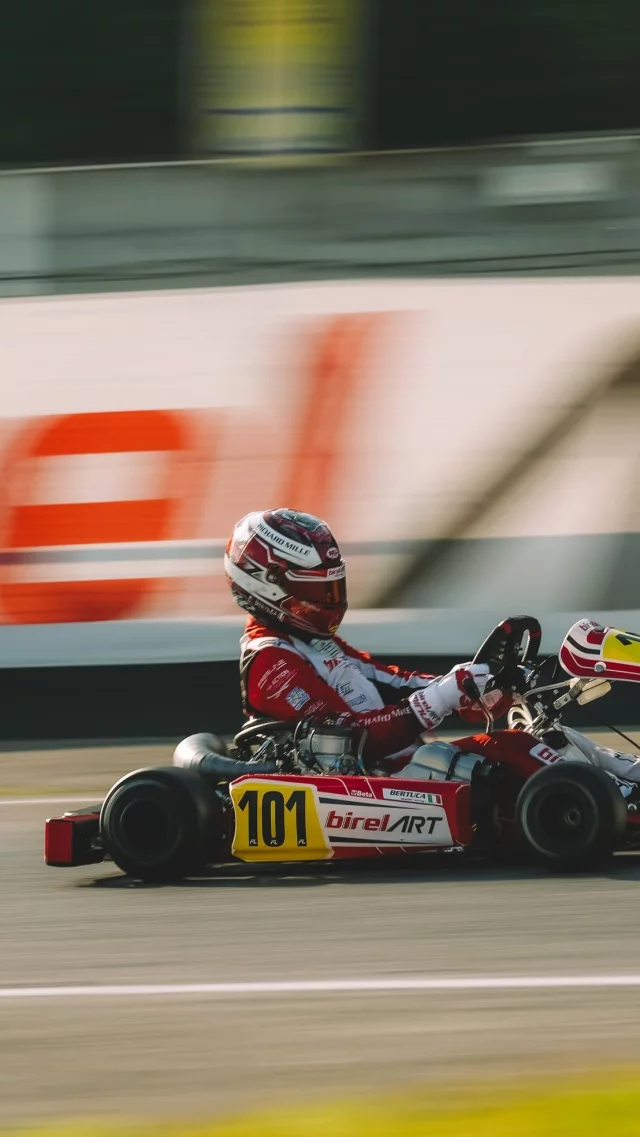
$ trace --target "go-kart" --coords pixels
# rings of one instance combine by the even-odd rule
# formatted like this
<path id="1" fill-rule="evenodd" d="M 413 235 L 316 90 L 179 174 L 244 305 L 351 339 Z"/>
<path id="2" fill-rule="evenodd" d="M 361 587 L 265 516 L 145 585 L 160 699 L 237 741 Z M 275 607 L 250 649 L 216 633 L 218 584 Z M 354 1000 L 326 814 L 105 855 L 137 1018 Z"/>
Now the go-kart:
<path id="1" fill-rule="evenodd" d="M 490 664 L 495 689 L 512 695 L 508 729 L 495 730 L 488 695 L 471 686 L 467 694 L 486 711 L 486 732 L 454 742 L 428 741 L 417 747 L 408 764 L 397 774 L 366 770 L 362 759 L 364 735 L 327 722 L 250 720 L 235 737 L 229 749 L 213 735 L 192 736 L 177 747 L 173 766 L 138 770 L 117 781 L 101 804 L 46 821 L 45 860 L 50 866 L 92 865 L 110 858 L 123 872 L 137 879 L 156 881 L 179 879 L 223 862 L 289 862 L 404 856 L 408 853 L 465 850 L 482 858 L 517 853 L 552 868 L 571 870 L 591 868 L 618 849 L 640 847 L 640 818 L 635 799 L 637 787 L 600 768 L 599 758 L 610 753 L 560 722 L 565 709 L 575 703 L 582 705 L 608 693 L 611 680 L 640 681 L 640 638 L 584 620 L 575 625 L 566 636 L 557 659 L 538 659 L 541 627 L 534 618 L 523 616 L 502 621 L 481 647 L 473 662 Z M 180 766 L 183 751 L 194 743 L 208 753 L 197 769 Z"/>

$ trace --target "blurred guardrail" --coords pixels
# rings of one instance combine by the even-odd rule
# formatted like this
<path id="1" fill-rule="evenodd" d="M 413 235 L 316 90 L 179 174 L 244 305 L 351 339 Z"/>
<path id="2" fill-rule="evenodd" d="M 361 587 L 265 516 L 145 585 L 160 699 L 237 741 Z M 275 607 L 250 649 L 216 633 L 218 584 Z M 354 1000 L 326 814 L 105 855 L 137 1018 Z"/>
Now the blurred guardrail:
<path id="1" fill-rule="evenodd" d="M 640 265 L 640 133 L 621 136 L 585 136 L 465 149 L 395 154 L 364 154 L 322 161 L 265 166 L 260 162 L 219 161 L 7 172 L 0 176 L 0 292 L 3 296 L 138 286 L 144 284 L 240 283 L 379 275 L 438 275 L 492 273 L 636 271 Z"/>

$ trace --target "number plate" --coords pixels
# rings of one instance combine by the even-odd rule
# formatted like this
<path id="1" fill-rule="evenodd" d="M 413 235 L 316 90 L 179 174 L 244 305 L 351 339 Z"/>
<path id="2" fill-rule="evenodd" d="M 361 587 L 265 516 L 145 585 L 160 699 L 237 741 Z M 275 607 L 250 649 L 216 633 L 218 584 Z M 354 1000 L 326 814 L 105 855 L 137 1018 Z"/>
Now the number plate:
<path id="1" fill-rule="evenodd" d="M 256 778 L 233 783 L 230 788 L 235 817 L 235 832 L 232 847 L 233 855 L 244 861 L 292 861 L 329 859 L 333 852 L 324 835 L 318 812 L 315 786 L 302 784 L 298 781 L 290 783 Z"/>
<path id="2" fill-rule="evenodd" d="M 637 667 L 640 663 L 640 637 L 631 633 L 627 633 L 612 629 L 605 637 L 602 648 L 602 655 L 603 659 Z"/>

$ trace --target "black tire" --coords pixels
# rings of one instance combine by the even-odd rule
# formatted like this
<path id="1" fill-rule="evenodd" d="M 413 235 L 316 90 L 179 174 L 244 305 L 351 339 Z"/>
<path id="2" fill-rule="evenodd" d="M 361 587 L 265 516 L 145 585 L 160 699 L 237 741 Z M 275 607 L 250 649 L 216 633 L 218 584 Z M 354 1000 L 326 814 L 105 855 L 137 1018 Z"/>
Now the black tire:
<path id="1" fill-rule="evenodd" d="M 561 871 L 577 871 L 595 868 L 608 858 L 622 842 L 627 824 L 627 809 L 624 799 L 612 779 L 600 769 L 577 762 L 563 761 L 539 771 L 528 780 L 519 794 L 516 805 L 516 819 L 520 837 L 535 860 L 549 868 Z"/>
<path id="2" fill-rule="evenodd" d="M 214 849 L 220 844 L 222 823 L 222 807 L 213 790 L 196 771 L 172 767 L 141 769 L 124 777 L 110 791 L 103 804 L 100 819 L 100 833 L 106 851 L 123 872 L 135 878 L 150 881 L 163 881 L 180 879 L 204 867 Z"/>

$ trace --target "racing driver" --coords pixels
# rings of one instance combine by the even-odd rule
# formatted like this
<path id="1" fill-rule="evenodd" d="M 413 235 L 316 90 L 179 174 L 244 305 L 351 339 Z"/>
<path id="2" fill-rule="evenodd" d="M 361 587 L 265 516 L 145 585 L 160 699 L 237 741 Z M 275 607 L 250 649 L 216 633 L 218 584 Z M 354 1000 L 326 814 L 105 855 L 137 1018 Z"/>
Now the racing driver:
<path id="1" fill-rule="evenodd" d="M 225 573 L 236 602 L 249 614 L 241 645 L 240 673 L 244 714 L 294 721 L 309 717 L 367 730 L 362 757 L 368 768 L 399 769 L 407 763 L 423 732 L 435 729 L 446 716 L 459 711 L 467 721 L 485 722 L 483 709 L 464 692 L 471 679 L 481 696 L 491 676 L 487 664 L 460 663 L 444 676 L 435 677 L 382 664 L 338 638 L 337 632 L 347 609 L 346 568 L 338 544 L 326 523 L 316 517 L 287 508 L 248 513 L 236 526 L 225 555 Z M 501 693 L 487 694 L 497 718 L 506 708 Z"/>
<path id="2" fill-rule="evenodd" d="M 511 696 L 498 690 L 486 690 L 492 677 L 487 664 L 460 663 L 444 676 L 432 676 L 379 663 L 336 635 L 347 609 L 346 569 L 339 547 L 326 523 L 312 515 L 284 508 L 247 514 L 236 526 L 225 555 L 225 573 L 236 602 L 249 614 L 241 645 L 240 671 L 243 708 L 246 715 L 294 722 L 307 718 L 353 728 L 364 733 L 362 757 L 369 772 L 396 774 L 409 763 L 425 732 L 434 730 L 448 715 L 457 712 L 468 723 L 485 722 L 485 706 L 497 720 L 513 705 Z M 571 737 L 538 744 L 526 731 L 514 730 L 506 753 L 499 733 L 458 740 L 489 765 L 501 765 L 504 784 L 515 777 L 517 784 L 543 766 L 566 757 L 594 763 L 612 775 L 625 797 L 640 800 L 640 756 L 623 754 L 590 742 L 572 730 Z M 184 740 L 175 751 L 174 764 L 228 774 L 226 748 L 217 736 L 199 733 Z M 245 774 L 255 769 L 247 763 Z"/>

